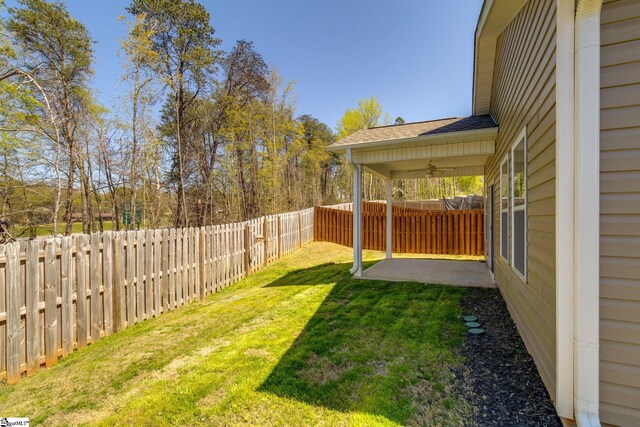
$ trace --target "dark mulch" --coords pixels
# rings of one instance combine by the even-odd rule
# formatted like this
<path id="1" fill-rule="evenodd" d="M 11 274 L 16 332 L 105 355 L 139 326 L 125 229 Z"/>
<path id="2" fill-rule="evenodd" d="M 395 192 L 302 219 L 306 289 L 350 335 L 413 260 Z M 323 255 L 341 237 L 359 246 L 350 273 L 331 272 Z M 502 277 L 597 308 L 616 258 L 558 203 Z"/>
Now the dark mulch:
<path id="1" fill-rule="evenodd" d="M 465 424 L 481 426 L 562 426 L 532 358 L 527 351 L 510 316 L 503 298 L 497 289 L 470 288 L 462 298 L 461 304 L 464 315 L 475 315 L 486 332 L 480 335 L 467 334 L 460 353 L 466 360 L 463 372 L 458 373 L 462 376 L 462 394 L 475 410 L 472 416 Z"/>

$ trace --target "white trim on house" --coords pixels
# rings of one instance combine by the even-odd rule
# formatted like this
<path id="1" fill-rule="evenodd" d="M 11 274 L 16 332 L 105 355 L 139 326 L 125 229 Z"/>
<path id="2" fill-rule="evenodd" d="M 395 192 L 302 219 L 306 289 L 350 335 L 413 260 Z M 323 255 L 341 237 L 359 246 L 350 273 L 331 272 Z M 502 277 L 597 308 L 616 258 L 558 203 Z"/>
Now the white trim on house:
<path id="1" fill-rule="evenodd" d="M 574 265 L 573 261 L 574 227 L 573 215 L 574 209 L 573 197 L 574 185 L 574 134 L 573 130 L 574 110 L 574 0 L 557 0 L 556 65 L 556 133 L 555 156 L 555 236 L 555 258 L 556 338 L 556 410 L 561 418 L 574 419 L 573 394 L 574 379 L 573 364 L 574 360 L 573 347 L 573 293 Z"/>
<path id="2" fill-rule="evenodd" d="M 346 157 L 353 167 L 353 261 L 354 259 L 353 267 L 349 270 L 355 277 L 361 277 L 363 269 L 362 254 L 363 245 L 362 244 L 362 164 L 358 164 L 353 162 L 351 149 L 348 149 Z"/>
<path id="3" fill-rule="evenodd" d="M 506 241 L 509 242 L 508 234 L 509 232 L 509 205 L 508 201 L 509 187 L 508 185 L 509 181 L 509 168 L 508 155 L 505 155 L 500 164 L 499 183 L 499 214 L 500 220 L 499 224 L 500 230 L 500 249 L 499 254 L 501 259 L 508 265 L 510 258 L 509 254 L 510 252 L 508 243 L 506 246 L 506 256 L 505 253 L 503 244 L 505 240 L 503 234 L 505 232 L 503 228 L 503 213 L 507 213 L 507 225 L 506 232 L 507 236 Z M 503 209 L 503 189 L 506 184 L 507 203 L 507 207 Z M 505 164 L 507 167 L 506 176 L 503 179 L 503 171 Z"/>
<path id="4" fill-rule="evenodd" d="M 393 214 L 392 216 L 393 200 L 392 196 L 393 190 L 393 181 L 390 179 L 385 179 L 386 205 L 386 259 L 392 259 L 392 234 Z"/>
<path id="5" fill-rule="evenodd" d="M 599 331 L 600 325 L 599 312 L 599 272 L 600 238 L 599 233 L 600 205 L 600 22 L 602 0 L 579 0 L 577 5 L 575 27 L 575 65 L 574 154 L 575 158 L 574 183 L 574 338 L 574 400 L 576 419 L 579 426 L 599 426 Z"/>
<path id="6" fill-rule="evenodd" d="M 528 190 L 526 187 L 528 182 L 527 173 L 527 130 L 525 126 L 512 144 L 509 152 L 510 156 L 509 185 L 510 188 L 509 193 L 511 212 L 510 227 L 510 244 L 510 264 L 512 269 L 521 280 L 525 283 L 527 282 L 527 248 L 528 244 L 527 219 L 527 204 Z M 525 200 L 523 204 L 518 206 L 515 205 L 515 160 L 514 151 L 520 142 L 524 142 L 524 165 L 525 187 Z M 515 265 L 515 245 L 516 241 L 515 228 L 515 211 L 524 211 L 524 271 L 520 272 Z"/>

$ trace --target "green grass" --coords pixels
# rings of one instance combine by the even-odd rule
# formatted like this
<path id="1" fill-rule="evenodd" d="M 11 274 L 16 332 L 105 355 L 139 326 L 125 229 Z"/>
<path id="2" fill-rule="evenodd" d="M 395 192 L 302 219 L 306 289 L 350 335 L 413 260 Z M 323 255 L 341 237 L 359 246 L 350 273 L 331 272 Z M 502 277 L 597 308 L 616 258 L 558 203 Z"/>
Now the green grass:
<path id="1" fill-rule="evenodd" d="M 353 280 L 349 273 L 351 249 L 325 243 L 312 243 L 269 267 L 208 298 L 112 335 L 59 361 L 55 367 L 40 372 L 12 386 L 0 385 L 0 415 L 30 417 L 33 425 L 44 423 L 48 425 L 319 425 L 460 425 L 469 408 L 457 395 L 452 369 L 462 362 L 455 352 L 464 334 L 458 303 L 464 289 L 411 283 Z M 382 254 L 364 252 L 367 266 Z"/>
<path id="2" fill-rule="evenodd" d="M 53 236 L 53 224 L 44 224 L 36 227 L 36 236 L 42 237 Z M 27 227 L 21 226 L 16 226 L 13 232 L 13 237 L 29 237 L 29 231 Z M 81 233 L 83 232 L 83 226 L 82 222 L 76 222 L 72 224 L 72 234 Z M 113 229 L 113 221 L 103 221 L 104 231 L 109 231 Z M 65 222 L 58 222 L 58 232 L 63 234 L 65 227 Z"/>

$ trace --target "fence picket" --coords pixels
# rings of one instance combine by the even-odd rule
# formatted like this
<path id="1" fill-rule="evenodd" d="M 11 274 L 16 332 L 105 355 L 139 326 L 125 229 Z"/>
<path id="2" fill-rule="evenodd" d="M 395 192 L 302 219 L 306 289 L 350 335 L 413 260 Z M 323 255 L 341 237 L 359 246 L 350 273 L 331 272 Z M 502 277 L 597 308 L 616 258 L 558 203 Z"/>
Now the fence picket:
<path id="1" fill-rule="evenodd" d="M 136 230 L 131 230 L 127 232 L 127 257 L 126 270 L 127 318 L 127 327 L 135 324 L 137 320 L 135 284 L 136 276 Z"/>
<path id="2" fill-rule="evenodd" d="M 162 250 L 161 276 L 160 281 L 162 292 L 162 311 L 166 313 L 169 309 L 169 302 L 170 274 L 169 270 L 171 265 L 169 253 L 170 237 L 170 231 L 167 229 L 163 229 L 161 238 Z"/>
<path id="3" fill-rule="evenodd" d="M 153 316 L 156 317 L 160 314 L 161 310 L 161 271 L 162 267 L 161 248 L 162 230 L 158 229 L 153 231 L 153 248 L 154 252 L 153 273 Z"/>
<path id="4" fill-rule="evenodd" d="M 102 253 L 102 262 L 103 284 L 104 291 L 103 296 L 103 328 L 105 336 L 110 335 L 113 331 L 113 232 L 104 232 L 102 235 L 103 248 Z"/>
<path id="5" fill-rule="evenodd" d="M 76 303 L 77 317 L 76 321 L 77 325 L 76 334 L 77 346 L 79 350 L 87 345 L 87 337 L 88 333 L 87 328 L 88 324 L 87 311 L 87 285 L 89 281 L 88 274 L 87 252 L 88 248 L 87 246 L 88 235 L 80 235 L 77 239 L 77 252 L 76 256 L 77 280 L 77 296 Z"/>
<path id="6" fill-rule="evenodd" d="M 32 374 L 39 368 L 40 342 L 39 286 L 39 242 L 34 240 L 27 243 L 26 272 L 26 327 L 25 331 L 26 339 L 26 348 L 27 376 Z"/>
<path id="7" fill-rule="evenodd" d="M 144 281 L 144 250 L 145 230 L 138 230 L 136 233 L 136 271 L 135 278 L 136 300 L 136 310 L 137 322 L 141 322 L 146 318 L 145 314 Z"/>
<path id="8" fill-rule="evenodd" d="M 91 321 L 91 342 L 97 342 L 100 337 L 100 285 L 102 281 L 100 266 L 100 233 L 91 233 L 90 242 L 91 246 L 90 261 L 90 283 L 91 293 L 90 297 Z"/>
<path id="9" fill-rule="evenodd" d="M 169 287 L 168 291 L 169 295 L 169 310 L 172 310 L 176 308 L 176 263 L 176 229 L 172 228 L 169 232 L 169 267 L 168 271 Z"/>
<path id="10" fill-rule="evenodd" d="M 144 276 L 144 289 L 145 315 L 146 319 L 150 319 L 153 314 L 153 300 L 154 302 L 152 284 L 153 268 L 153 245 L 154 235 L 153 230 L 145 230 L 144 264 L 145 271 Z"/>
<path id="11" fill-rule="evenodd" d="M 47 367 L 55 365 L 57 358 L 57 294 L 59 279 L 59 273 L 57 268 L 56 255 L 56 240 L 50 239 L 45 244 L 45 284 L 44 288 L 45 304 L 45 362 Z"/>
<path id="12" fill-rule="evenodd" d="M 7 318 L 6 322 L 7 344 L 7 370 L 6 379 L 9 384 L 17 382 L 20 378 L 20 349 L 21 343 L 20 310 L 20 282 L 19 271 L 20 267 L 19 248 L 19 243 L 11 243 L 6 245 L 6 283 L 7 287 L 6 298 L 6 306 Z"/>
<path id="13" fill-rule="evenodd" d="M 61 319 L 62 323 L 61 328 L 61 334 L 62 356 L 64 357 L 71 353 L 73 349 L 73 334 L 74 330 L 73 305 L 73 290 L 74 276 L 72 248 L 73 246 L 73 238 L 69 236 L 61 238 L 61 258 L 60 262 L 61 268 L 61 277 L 60 281 L 61 291 Z M 40 323 L 38 318 L 38 324 Z"/>
<path id="14" fill-rule="evenodd" d="M 125 249 L 126 232 L 116 232 L 114 246 L 114 270 L 113 305 L 113 328 L 115 333 L 125 328 L 126 322 L 126 306 L 125 283 L 126 254 Z"/>

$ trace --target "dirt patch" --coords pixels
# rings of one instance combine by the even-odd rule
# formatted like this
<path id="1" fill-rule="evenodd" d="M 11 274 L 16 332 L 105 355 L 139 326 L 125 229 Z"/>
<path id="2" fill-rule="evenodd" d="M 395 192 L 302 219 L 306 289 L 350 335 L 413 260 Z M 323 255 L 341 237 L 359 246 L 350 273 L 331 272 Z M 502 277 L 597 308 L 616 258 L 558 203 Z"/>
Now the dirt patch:
<path id="1" fill-rule="evenodd" d="M 245 334 L 251 332 L 267 326 L 273 321 L 273 313 L 266 313 L 251 320 L 244 325 L 239 328 L 238 331 L 241 334 Z"/>
<path id="2" fill-rule="evenodd" d="M 269 357 L 269 351 L 263 348 L 250 348 L 246 350 L 245 350 L 244 354 L 248 356 L 253 357 L 265 358 Z"/>
<path id="3" fill-rule="evenodd" d="M 388 371 L 387 362 L 383 360 L 375 360 L 368 363 L 372 366 L 374 374 L 376 375 L 385 377 L 388 376 Z"/>
<path id="4" fill-rule="evenodd" d="M 457 374 L 460 378 L 460 392 L 473 408 L 471 417 L 465 421 L 465 425 L 482 426 L 562 426 L 546 389 L 539 375 L 533 360 L 527 351 L 498 289 L 487 289 L 469 288 L 461 300 L 463 315 L 475 315 L 486 332 L 480 335 L 467 334 L 460 352 L 466 362 Z"/>
<path id="5" fill-rule="evenodd" d="M 337 365 L 327 358 L 323 356 L 319 356 L 312 352 L 307 360 L 305 368 L 299 371 L 300 376 L 311 383 L 318 384 L 324 384 L 329 381 L 337 381 L 345 372 L 349 370 L 352 366 L 348 364 L 342 365 Z"/>

